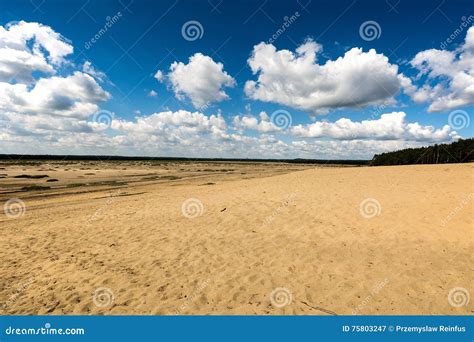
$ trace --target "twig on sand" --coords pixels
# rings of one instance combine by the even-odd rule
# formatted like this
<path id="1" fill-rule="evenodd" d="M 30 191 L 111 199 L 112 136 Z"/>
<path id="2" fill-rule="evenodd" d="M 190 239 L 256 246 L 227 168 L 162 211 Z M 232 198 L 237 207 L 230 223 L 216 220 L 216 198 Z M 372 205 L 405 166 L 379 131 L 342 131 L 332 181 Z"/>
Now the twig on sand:
<path id="1" fill-rule="evenodd" d="M 323 308 L 312 306 L 303 301 L 300 302 L 307 306 L 316 310 L 318 310 L 324 312 L 328 314 L 337 316 L 337 313 L 334 312 Z"/>

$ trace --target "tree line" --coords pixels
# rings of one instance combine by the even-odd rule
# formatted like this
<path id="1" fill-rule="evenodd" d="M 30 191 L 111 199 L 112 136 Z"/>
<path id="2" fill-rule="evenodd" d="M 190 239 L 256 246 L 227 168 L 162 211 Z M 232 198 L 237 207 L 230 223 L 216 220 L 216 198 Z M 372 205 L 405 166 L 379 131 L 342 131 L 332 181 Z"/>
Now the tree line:
<path id="1" fill-rule="evenodd" d="M 379 166 L 377 165 L 395 165 L 418 164 L 458 163 L 465 162 L 470 162 L 474 161 L 474 138 L 468 139 L 461 139 L 455 142 L 448 144 L 443 144 L 417 148 L 410 148 L 397 151 L 384 153 L 375 155 L 369 165 Z"/>

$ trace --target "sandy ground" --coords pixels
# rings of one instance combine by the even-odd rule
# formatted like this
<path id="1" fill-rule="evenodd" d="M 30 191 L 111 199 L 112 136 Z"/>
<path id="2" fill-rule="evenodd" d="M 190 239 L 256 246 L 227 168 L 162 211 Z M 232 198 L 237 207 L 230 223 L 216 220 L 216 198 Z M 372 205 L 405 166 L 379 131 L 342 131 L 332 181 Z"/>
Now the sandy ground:
<path id="1" fill-rule="evenodd" d="M 201 163 L 25 163 L 16 164 L 0 163 L 0 217 L 0 312 L 4 314 L 334 314 L 470 314 L 474 313 L 473 282 L 474 252 L 472 215 L 474 207 L 474 164 L 385 167 L 317 167 L 313 165 Z M 14 178 L 22 175 L 47 178 Z"/>

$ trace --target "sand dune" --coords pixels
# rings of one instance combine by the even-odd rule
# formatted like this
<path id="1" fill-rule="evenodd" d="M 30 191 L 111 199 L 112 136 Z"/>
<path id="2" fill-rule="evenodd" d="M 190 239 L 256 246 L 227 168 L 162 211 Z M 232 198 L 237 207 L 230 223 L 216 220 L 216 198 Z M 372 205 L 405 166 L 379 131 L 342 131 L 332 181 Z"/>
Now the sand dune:
<path id="1" fill-rule="evenodd" d="M 6 175 L 0 181 L 2 206 L 10 198 L 20 198 L 25 205 L 25 210 L 0 216 L 0 311 L 6 314 L 345 314 L 469 314 L 474 312 L 473 301 L 452 306 L 452 289 L 463 288 L 472 294 L 474 254 L 472 214 L 474 207 L 473 164 L 384 167 L 317 167 L 308 165 L 258 164 L 163 165 L 157 166 L 117 165 L 64 165 L 5 166 L 0 172 Z M 14 178 L 18 174 L 46 174 L 49 178 L 58 180 Z M 24 187 L 39 184 L 50 189 L 25 191 Z"/>

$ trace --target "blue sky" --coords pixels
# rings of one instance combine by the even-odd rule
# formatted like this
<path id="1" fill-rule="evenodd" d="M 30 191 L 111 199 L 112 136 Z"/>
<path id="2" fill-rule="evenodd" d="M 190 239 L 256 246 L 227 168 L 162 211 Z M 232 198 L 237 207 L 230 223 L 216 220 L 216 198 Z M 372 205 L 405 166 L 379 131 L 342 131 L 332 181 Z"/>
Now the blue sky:
<path id="1" fill-rule="evenodd" d="M 46 72 L 32 69 L 32 80 L 18 80 L 9 74 L 1 80 L 10 86 L 24 82 L 26 97 L 42 78 L 67 77 L 76 72 L 90 75 L 103 93 L 100 98 L 78 100 L 72 95 L 46 92 L 56 103 L 79 104 L 83 112 L 60 111 L 56 106 L 47 114 L 48 105 L 19 110 L 10 99 L 0 103 L 7 129 L 0 136 L 5 153 L 32 153 L 32 142 L 38 142 L 34 150 L 44 153 L 80 153 L 236 157 L 312 157 L 369 158 L 375 153 L 395 148 L 453 141 L 460 137 L 471 137 L 474 98 L 472 65 L 460 62 L 471 60 L 471 47 L 465 41 L 468 30 L 474 23 L 474 7 L 472 1 L 407 1 L 403 0 L 371 1 L 232 1 L 222 0 L 184 1 L 154 1 L 124 0 L 96 1 L 20 0 L 16 1 L 0 1 L 0 24 L 7 32 L 21 21 L 47 26 L 72 48 L 73 52 L 62 55 L 63 63 L 51 63 L 48 47 L 33 52 L 32 44 L 38 36 L 28 32 L 24 48 L 34 55 L 44 51 L 44 58 L 55 70 Z M 341 84 L 348 87 L 374 89 L 386 88 L 386 94 L 371 95 L 354 89 L 358 100 L 346 103 L 347 95 Z M 105 128 L 92 125 L 100 110 L 114 116 Z M 281 130 L 271 116 L 277 111 L 291 118 L 291 124 Z M 198 28 L 198 39 L 183 37 L 183 26 L 191 22 Z M 353 48 L 361 48 L 362 52 L 339 68 L 337 61 Z M 283 56 L 283 50 L 293 54 L 278 70 L 270 65 Z M 375 37 L 363 36 L 364 23 L 375 29 Z M 394 115 L 380 122 L 381 114 L 404 112 L 403 120 Z M 296 49 L 309 42 L 310 53 L 297 55 Z M 438 53 L 419 55 L 418 64 L 413 60 L 418 53 L 436 48 Z M 381 63 L 374 80 L 370 80 L 371 66 Z M 377 131 L 393 121 L 399 126 L 384 132 Z M 51 127 L 47 116 L 65 119 Z M 374 62 L 364 60 L 371 49 L 375 49 Z M 257 58 L 255 46 L 263 42 L 267 47 L 261 46 L 261 58 Z M 107 20 L 115 16 L 114 23 L 102 33 Z M 312 53 L 317 57 L 314 63 L 302 61 Z M 249 81 L 258 82 L 252 91 L 245 88 Z M 154 77 L 158 69 L 164 74 L 161 82 Z M 210 98 L 217 99 L 203 106 L 197 104 Z M 330 125 L 342 119 L 351 121 L 335 126 Z M 253 73 L 249 61 L 254 57 L 256 66 Z M 190 57 L 200 54 L 191 68 Z M 176 113 L 181 115 L 151 115 L 165 112 Z M 169 68 L 177 62 L 176 74 Z M 177 70 L 190 77 L 178 77 Z M 289 22 L 282 33 L 276 32 Z M 444 50 L 454 58 L 445 57 Z M 334 68 L 324 68 L 335 62 Z M 203 117 L 192 116 L 195 111 Z M 311 129 L 309 125 L 322 122 Z M 10 62 L 5 68 L 14 68 Z"/>

